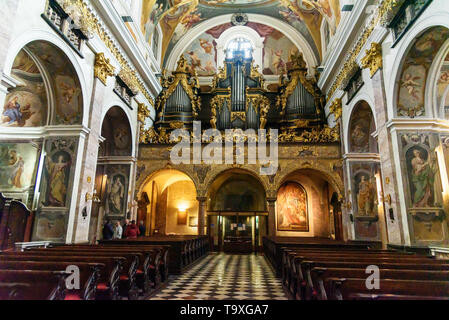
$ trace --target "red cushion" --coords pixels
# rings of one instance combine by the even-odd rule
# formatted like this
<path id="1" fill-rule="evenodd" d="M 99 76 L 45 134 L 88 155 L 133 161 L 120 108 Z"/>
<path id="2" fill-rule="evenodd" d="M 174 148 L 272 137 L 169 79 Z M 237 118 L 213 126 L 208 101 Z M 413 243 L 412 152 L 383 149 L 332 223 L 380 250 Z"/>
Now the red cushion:
<path id="1" fill-rule="evenodd" d="M 109 290 L 109 288 L 107 284 L 105 283 L 100 283 L 98 284 L 97 285 L 97 290 L 100 291 L 105 291 Z"/>
<path id="2" fill-rule="evenodd" d="M 151 269 L 155 269 L 155 266 L 154 265 L 150 265 L 149 269 L 150 268 Z"/>
<path id="3" fill-rule="evenodd" d="M 143 274 L 144 272 L 142 270 L 138 269 L 136 272 L 136 274 Z"/>
<path id="4" fill-rule="evenodd" d="M 82 298 L 77 294 L 69 294 L 71 293 L 67 294 L 66 295 L 64 300 L 72 300 L 70 301 L 77 300 L 82 300 Z"/>
<path id="5" fill-rule="evenodd" d="M 128 281 L 129 279 L 129 277 L 125 275 L 121 275 L 120 278 L 120 280 L 124 281 Z"/>

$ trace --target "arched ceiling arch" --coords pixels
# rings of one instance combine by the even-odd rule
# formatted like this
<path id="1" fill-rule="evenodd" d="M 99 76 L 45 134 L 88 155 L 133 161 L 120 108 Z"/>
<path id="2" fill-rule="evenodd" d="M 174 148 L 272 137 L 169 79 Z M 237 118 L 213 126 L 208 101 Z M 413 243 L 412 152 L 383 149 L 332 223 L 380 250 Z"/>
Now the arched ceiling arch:
<path id="1" fill-rule="evenodd" d="M 220 15 L 232 14 L 240 12 L 248 14 L 257 14 L 281 20 L 291 25 L 308 40 L 309 44 L 321 55 L 321 36 L 320 29 L 323 19 L 327 21 L 333 35 L 340 21 L 340 5 L 339 0 L 216 0 L 143 0 L 143 8 L 141 26 L 146 39 L 150 39 L 157 25 L 160 25 L 163 33 L 162 54 L 164 58 L 176 42 L 192 28 L 198 24 Z"/>
<path id="2" fill-rule="evenodd" d="M 303 34 L 298 33 L 296 29 L 287 23 L 275 18 L 267 16 L 255 14 L 248 14 L 250 23 L 254 23 L 267 24 L 271 27 L 277 30 L 287 37 L 294 45 L 303 52 L 305 60 L 309 68 L 309 74 L 312 75 L 315 73 L 314 67 L 319 66 L 319 57 L 316 49 Z M 207 31 L 211 29 L 230 22 L 232 14 L 229 14 L 215 17 L 200 23 L 188 31 L 173 47 L 170 52 L 167 52 L 165 64 L 166 69 L 175 71 L 177 62 L 182 53 L 184 53 L 191 43 Z"/>

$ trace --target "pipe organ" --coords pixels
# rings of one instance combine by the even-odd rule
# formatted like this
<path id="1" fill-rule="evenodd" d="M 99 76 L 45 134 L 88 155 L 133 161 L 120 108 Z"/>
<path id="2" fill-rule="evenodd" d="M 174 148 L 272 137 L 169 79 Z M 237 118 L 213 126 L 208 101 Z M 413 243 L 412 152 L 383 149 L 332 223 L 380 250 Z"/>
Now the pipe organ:
<path id="1" fill-rule="evenodd" d="M 280 77 L 279 88 L 278 92 L 267 92 L 264 76 L 260 73 L 252 58 L 245 55 L 245 51 L 236 51 L 226 58 L 224 65 L 213 78 L 211 91 L 202 93 L 196 73 L 191 71 L 185 58 L 181 56 L 176 70 L 168 77 L 164 75 L 161 80 L 163 89 L 156 102 L 157 116 L 155 128 L 147 136 L 146 141 L 162 143 L 168 143 L 168 134 L 170 130 L 182 128 L 192 129 L 193 121 L 201 121 L 203 130 L 213 128 L 222 131 L 229 129 L 267 129 L 272 128 L 281 130 L 280 136 L 286 137 L 292 141 L 315 135 L 322 131 L 326 135 L 332 134 L 331 139 L 336 139 L 336 132 L 331 132 L 326 124 L 323 111 L 324 105 L 324 98 L 314 80 L 308 78 L 306 64 L 301 53 L 291 57 L 287 74 Z"/>

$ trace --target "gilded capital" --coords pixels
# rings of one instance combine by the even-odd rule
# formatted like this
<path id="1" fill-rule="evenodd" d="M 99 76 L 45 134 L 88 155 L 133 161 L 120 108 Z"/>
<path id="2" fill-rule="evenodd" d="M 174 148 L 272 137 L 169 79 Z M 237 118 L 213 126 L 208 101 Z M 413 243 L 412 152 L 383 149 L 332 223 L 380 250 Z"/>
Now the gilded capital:
<path id="1" fill-rule="evenodd" d="M 115 67 L 110 64 L 110 59 L 105 58 L 105 57 L 104 53 L 98 53 L 95 58 L 94 73 L 95 77 L 99 79 L 104 85 L 107 85 L 107 78 L 111 76 L 114 76 L 115 68 Z"/>
<path id="2" fill-rule="evenodd" d="M 330 113 L 334 114 L 336 123 L 342 116 L 342 99 L 340 98 L 336 98 L 330 106 Z"/>
<path id="3" fill-rule="evenodd" d="M 363 68 L 369 68 L 371 77 L 373 77 L 376 72 L 383 67 L 382 52 L 382 48 L 381 44 L 373 42 L 370 49 L 366 50 L 366 56 L 362 59 L 361 63 Z"/>

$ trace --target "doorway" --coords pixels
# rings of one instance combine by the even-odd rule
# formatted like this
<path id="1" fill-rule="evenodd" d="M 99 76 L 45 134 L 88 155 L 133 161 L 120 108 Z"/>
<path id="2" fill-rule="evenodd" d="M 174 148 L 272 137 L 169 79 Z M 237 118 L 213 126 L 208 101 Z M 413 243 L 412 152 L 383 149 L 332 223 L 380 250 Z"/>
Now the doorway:
<path id="1" fill-rule="evenodd" d="M 208 234 L 213 251 L 235 254 L 246 254 L 262 252 L 263 242 L 262 244 L 263 237 L 268 234 L 268 213 L 218 213 L 208 213 Z"/>

